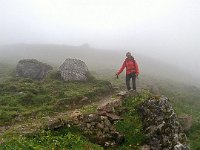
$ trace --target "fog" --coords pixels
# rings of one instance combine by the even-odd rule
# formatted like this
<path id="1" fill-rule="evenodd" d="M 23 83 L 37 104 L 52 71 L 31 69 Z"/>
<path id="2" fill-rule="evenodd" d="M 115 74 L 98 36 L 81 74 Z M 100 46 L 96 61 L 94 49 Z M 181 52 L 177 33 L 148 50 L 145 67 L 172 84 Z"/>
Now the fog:
<path id="1" fill-rule="evenodd" d="M 79 0 L 0 0 L 0 45 L 7 45 L 20 43 L 31 44 L 53 44 L 78 46 L 87 43 L 93 48 L 102 49 L 109 49 L 113 51 L 130 51 L 138 56 L 141 55 L 161 61 L 178 67 L 188 73 L 189 79 L 191 74 L 198 78 L 200 75 L 200 44 L 198 40 L 200 39 L 200 0 L 86 0 L 88 1 Z M 15 51 L 12 51 L 12 56 L 15 56 Z M 2 57 L 5 54 L 1 53 Z"/>

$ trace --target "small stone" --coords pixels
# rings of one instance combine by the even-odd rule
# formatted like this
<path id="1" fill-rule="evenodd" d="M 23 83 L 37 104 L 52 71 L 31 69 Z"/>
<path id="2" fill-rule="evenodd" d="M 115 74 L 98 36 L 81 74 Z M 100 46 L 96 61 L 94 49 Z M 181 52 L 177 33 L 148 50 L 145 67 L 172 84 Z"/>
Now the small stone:
<path id="1" fill-rule="evenodd" d="M 141 150 L 150 150 L 150 146 L 148 145 L 143 145 L 141 148 Z"/>
<path id="2" fill-rule="evenodd" d="M 79 101 L 83 103 L 84 102 L 88 101 L 90 99 L 88 97 L 84 97 Z"/>
<path id="3" fill-rule="evenodd" d="M 108 127 L 106 127 L 102 130 L 106 133 L 110 133 L 108 132 L 110 131 Z"/>
<path id="4" fill-rule="evenodd" d="M 127 93 L 126 91 L 122 91 L 118 93 L 117 96 L 120 96 L 125 97 Z"/>
<path id="5" fill-rule="evenodd" d="M 100 119 L 103 121 L 108 118 L 105 116 L 100 116 Z"/>
<path id="6" fill-rule="evenodd" d="M 47 128 L 51 130 L 53 130 L 63 127 L 65 125 L 63 121 L 60 119 L 56 119 L 52 120 L 49 120 L 47 124 Z"/>
<path id="7" fill-rule="evenodd" d="M 88 121 L 91 122 L 95 122 L 99 121 L 99 116 L 96 114 L 89 114 L 88 117 Z"/>
<path id="8" fill-rule="evenodd" d="M 70 114 L 70 118 L 77 120 L 83 118 L 83 115 L 80 111 L 76 110 L 74 111 Z"/>
<path id="9" fill-rule="evenodd" d="M 113 108 L 114 109 L 112 105 L 110 103 L 106 103 L 108 104 L 98 107 L 97 110 L 100 112 L 107 112 L 105 113 L 113 112 Z"/>
<path id="10" fill-rule="evenodd" d="M 87 128 L 91 128 L 91 124 L 88 123 L 86 124 Z"/>
<path id="11" fill-rule="evenodd" d="M 178 143 L 178 144 L 174 146 L 174 150 L 184 150 L 184 146 L 180 143 Z"/>
<path id="12" fill-rule="evenodd" d="M 114 115 L 116 114 L 107 113 L 106 115 L 111 122 L 116 121 L 121 119 L 120 116 Z"/>
<path id="13" fill-rule="evenodd" d="M 104 128 L 104 125 L 100 123 L 99 122 L 96 126 L 97 128 L 102 129 Z"/>
<path id="14" fill-rule="evenodd" d="M 111 126 L 111 122 L 107 119 L 106 120 L 105 118 L 104 123 L 106 127 L 110 127 Z"/>
<path id="15" fill-rule="evenodd" d="M 103 137 L 103 133 L 100 131 L 98 131 L 97 134 L 96 134 L 99 139 L 100 136 L 100 139 L 104 139 L 101 137 Z"/>

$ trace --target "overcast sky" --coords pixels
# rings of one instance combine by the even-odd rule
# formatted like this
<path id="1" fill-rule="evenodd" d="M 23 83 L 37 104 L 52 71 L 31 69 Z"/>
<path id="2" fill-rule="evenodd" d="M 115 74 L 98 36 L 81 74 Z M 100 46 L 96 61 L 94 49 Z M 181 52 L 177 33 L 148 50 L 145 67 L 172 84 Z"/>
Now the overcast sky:
<path id="1" fill-rule="evenodd" d="M 47 43 L 73 45 L 80 45 L 84 43 L 88 43 L 93 47 L 107 49 L 111 49 L 134 50 L 138 52 L 147 54 L 147 55 L 163 59 L 166 61 L 172 61 L 172 63 L 180 64 L 187 63 L 191 65 L 193 69 L 200 70 L 200 13 L 200 0 L 0 0 L 0 44 L 25 43 Z"/>

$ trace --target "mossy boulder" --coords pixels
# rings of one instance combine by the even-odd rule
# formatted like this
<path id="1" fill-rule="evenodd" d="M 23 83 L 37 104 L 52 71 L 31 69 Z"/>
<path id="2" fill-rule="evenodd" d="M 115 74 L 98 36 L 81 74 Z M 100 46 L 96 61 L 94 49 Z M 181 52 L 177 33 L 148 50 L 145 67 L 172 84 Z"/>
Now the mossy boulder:
<path id="1" fill-rule="evenodd" d="M 47 75 L 49 71 L 53 69 L 51 66 L 44 63 L 40 62 L 35 59 L 22 59 L 24 60 L 20 60 L 17 65 L 16 70 L 16 76 L 21 77 L 30 78 L 35 80 L 39 80 L 43 79 Z"/>

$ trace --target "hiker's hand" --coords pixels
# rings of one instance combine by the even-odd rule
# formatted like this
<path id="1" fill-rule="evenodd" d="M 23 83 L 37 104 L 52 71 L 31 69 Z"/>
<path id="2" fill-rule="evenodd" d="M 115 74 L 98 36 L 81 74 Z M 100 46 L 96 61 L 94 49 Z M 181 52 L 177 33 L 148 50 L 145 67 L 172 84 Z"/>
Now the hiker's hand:
<path id="1" fill-rule="evenodd" d="M 139 79 L 138 75 L 139 76 L 140 75 L 136 74 L 136 78 Z"/>
<path id="2" fill-rule="evenodd" d="M 116 74 L 117 80 L 119 78 L 117 72 Z"/>

